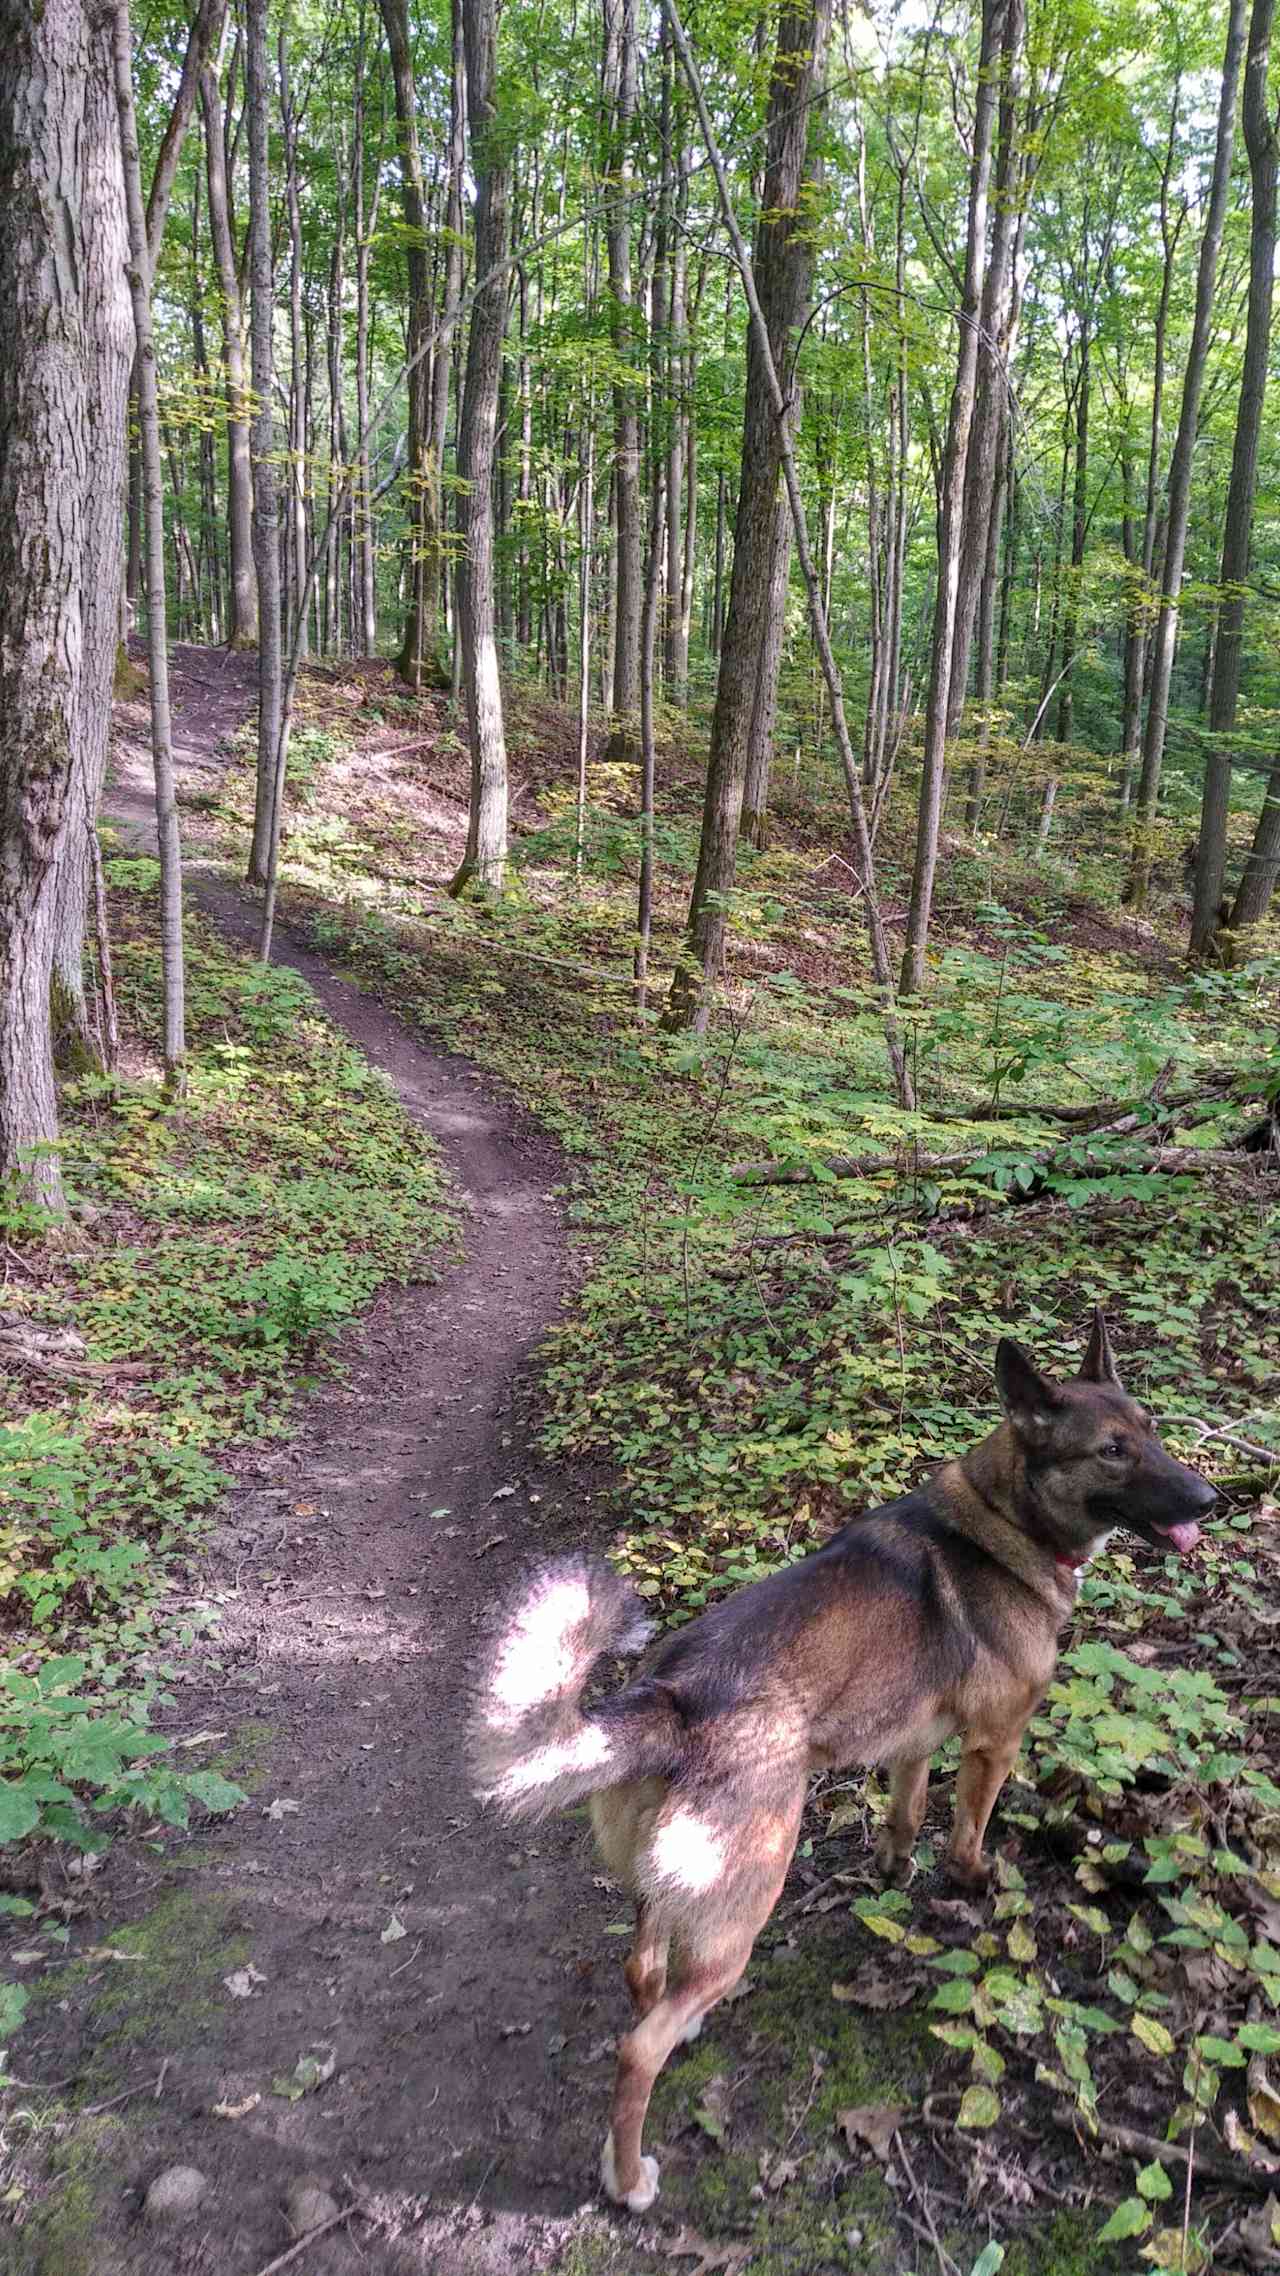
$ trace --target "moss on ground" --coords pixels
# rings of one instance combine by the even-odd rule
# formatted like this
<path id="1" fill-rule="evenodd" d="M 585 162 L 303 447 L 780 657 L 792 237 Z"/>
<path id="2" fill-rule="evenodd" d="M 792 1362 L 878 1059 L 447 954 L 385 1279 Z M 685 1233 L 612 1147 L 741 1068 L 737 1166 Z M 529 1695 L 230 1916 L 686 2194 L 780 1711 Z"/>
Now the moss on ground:
<path id="1" fill-rule="evenodd" d="M 101 2276 L 99 2246 L 110 2215 L 110 2199 L 118 2188 L 119 2143 L 126 2129 L 122 2119 L 101 2117 L 81 2120 L 49 2153 L 42 2196 L 11 2239 L 13 2276 Z"/>
<path id="2" fill-rule="evenodd" d="M 259 1791 L 267 1780 L 270 1752 L 277 1736 L 277 1726 L 266 1719 L 249 1719 L 236 1727 L 226 1748 L 213 1759 L 210 1766 L 249 1794 Z"/>
<path id="3" fill-rule="evenodd" d="M 248 1960 L 249 1940 L 238 1928 L 237 1904 L 231 1896 L 182 1890 L 166 1895 L 136 1922 L 112 1931 L 108 1959 L 82 1958 L 48 1971 L 31 1993 L 32 2010 L 58 2000 L 83 2005 L 86 2036 L 94 2048 L 78 2083 L 82 2100 L 95 2101 L 111 2088 L 122 2055 L 144 2048 L 160 2055 L 189 2043 L 198 2026 L 217 2011 L 217 1988 L 223 1976 Z"/>

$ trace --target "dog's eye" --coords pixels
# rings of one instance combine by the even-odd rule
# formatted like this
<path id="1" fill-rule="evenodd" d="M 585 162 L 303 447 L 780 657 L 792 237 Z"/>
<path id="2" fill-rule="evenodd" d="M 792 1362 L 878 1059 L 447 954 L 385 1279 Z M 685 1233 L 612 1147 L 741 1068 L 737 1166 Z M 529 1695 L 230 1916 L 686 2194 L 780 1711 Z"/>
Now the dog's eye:
<path id="1" fill-rule="evenodd" d="M 1128 1451 L 1125 1442 L 1117 1438 L 1113 1438 L 1104 1444 L 1100 1450 L 1101 1454 L 1107 1459 L 1123 1459 Z"/>

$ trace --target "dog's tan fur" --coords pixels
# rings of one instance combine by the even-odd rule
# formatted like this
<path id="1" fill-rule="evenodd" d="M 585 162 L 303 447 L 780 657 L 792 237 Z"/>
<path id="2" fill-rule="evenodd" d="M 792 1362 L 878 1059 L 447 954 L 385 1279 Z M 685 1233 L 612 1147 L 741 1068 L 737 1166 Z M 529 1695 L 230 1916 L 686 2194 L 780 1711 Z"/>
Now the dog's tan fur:
<path id="1" fill-rule="evenodd" d="M 890 1765 L 891 1803 L 876 1853 L 886 1877 L 906 1878 L 925 1806 L 930 1757 L 949 1736 L 963 1736 L 948 1862 L 951 1877 L 972 1888 L 988 1878 L 983 1842 L 990 1814 L 1055 1665 L 1059 1633 L 1074 1604 L 1078 1571 L 1117 1523 L 1159 1542 L 1187 1545 L 1213 1491 L 1162 1449 L 1144 1412 L 1120 1389 L 1105 1324 L 1098 1314 L 1080 1377 L 1070 1384 L 1049 1384 L 1013 1344 L 1001 1344 L 996 1367 L 1006 1418 L 989 1437 L 902 1501 L 854 1521 L 819 1552 L 728 1599 L 668 1640 L 645 1673 L 584 1716 L 580 1700 L 592 1664 L 603 1651 L 636 1643 L 635 1608 L 617 1577 L 583 1562 L 544 1573 L 501 1631 L 472 1730 L 478 1785 L 516 1814 L 535 1815 L 587 1794 L 604 1865 L 635 1896 L 638 1929 L 625 1974 L 638 2020 L 621 2044 L 602 2179 L 614 2200 L 642 2211 L 657 2193 L 657 2167 L 640 2149 L 651 2086 L 672 2050 L 737 1981 L 784 1884 L 812 1771 L 857 1763 Z"/>

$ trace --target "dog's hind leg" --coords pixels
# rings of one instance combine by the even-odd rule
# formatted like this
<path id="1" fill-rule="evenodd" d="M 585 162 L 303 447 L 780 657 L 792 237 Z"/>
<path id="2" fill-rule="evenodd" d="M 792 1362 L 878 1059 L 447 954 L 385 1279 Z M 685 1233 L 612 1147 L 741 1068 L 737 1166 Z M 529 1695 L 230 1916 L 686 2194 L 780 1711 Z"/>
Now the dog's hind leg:
<path id="1" fill-rule="evenodd" d="M 876 1863 L 887 1881 L 900 1886 L 910 1879 L 913 1871 L 912 1853 L 925 1813 L 929 1772 L 929 1756 L 917 1759 L 899 1757 L 891 1765 L 891 1789 L 889 1814 L 876 1845 Z"/>
<path id="2" fill-rule="evenodd" d="M 656 2159 L 641 2154 L 643 2127 L 655 2081 L 673 2050 L 695 2023 L 738 1982 L 751 1955 L 756 1926 L 744 1935 L 737 1923 L 722 1933 L 715 1948 L 693 1955 L 685 1944 L 686 1972 L 620 2043 L 610 2125 L 601 2161 L 601 2180 L 608 2197 L 635 2213 L 647 2210 L 658 2194 L 659 2171 Z"/>
<path id="3" fill-rule="evenodd" d="M 993 1869 L 981 1850 L 992 1809 L 1017 1759 L 1024 1722 L 1019 1722 L 1010 1730 L 995 1734 L 966 1732 L 963 1757 L 956 1781 L 953 1829 L 947 1857 L 948 1874 L 958 1884 L 973 1888 L 985 1887 Z"/>
<path id="4" fill-rule="evenodd" d="M 659 1930 L 654 1924 L 650 1908 L 641 1899 L 637 1904 L 636 1933 L 631 1951 L 624 1965 L 625 1977 L 638 2020 L 643 2020 L 662 1998 L 666 1988 L 670 1932 Z"/>

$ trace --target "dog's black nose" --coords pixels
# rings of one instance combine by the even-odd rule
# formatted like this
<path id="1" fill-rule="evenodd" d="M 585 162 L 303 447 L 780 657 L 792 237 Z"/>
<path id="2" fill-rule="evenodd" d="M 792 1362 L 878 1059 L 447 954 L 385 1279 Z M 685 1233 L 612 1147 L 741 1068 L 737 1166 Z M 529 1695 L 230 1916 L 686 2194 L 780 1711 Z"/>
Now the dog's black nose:
<path id="1" fill-rule="evenodd" d="M 1196 1475 L 1191 1482 L 1189 1497 L 1198 1516 L 1206 1516 L 1216 1505 L 1219 1498 L 1217 1491 L 1208 1481 Z"/>

